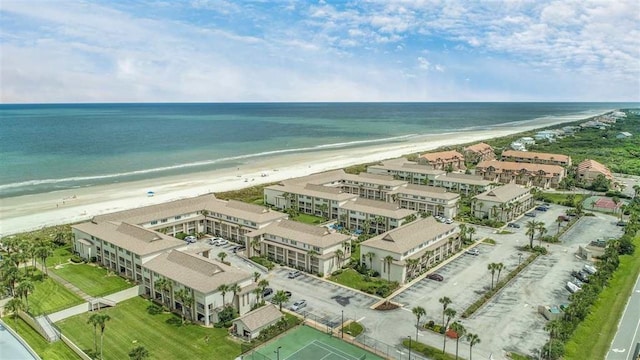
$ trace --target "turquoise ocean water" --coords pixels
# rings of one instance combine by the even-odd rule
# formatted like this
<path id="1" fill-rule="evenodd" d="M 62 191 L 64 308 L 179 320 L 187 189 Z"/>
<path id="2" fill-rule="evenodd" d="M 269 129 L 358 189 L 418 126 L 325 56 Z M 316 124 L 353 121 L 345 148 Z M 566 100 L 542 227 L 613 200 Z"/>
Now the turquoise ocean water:
<path id="1" fill-rule="evenodd" d="M 0 198 L 109 183 L 122 182 L 237 166 L 247 161 L 257 161 L 261 157 L 287 153 L 362 146 L 395 141 L 403 141 L 413 136 L 487 129 L 545 118 L 579 115 L 587 116 L 610 109 L 638 107 L 636 103 L 249 103 L 230 104 L 84 104 L 0 105 Z"/>

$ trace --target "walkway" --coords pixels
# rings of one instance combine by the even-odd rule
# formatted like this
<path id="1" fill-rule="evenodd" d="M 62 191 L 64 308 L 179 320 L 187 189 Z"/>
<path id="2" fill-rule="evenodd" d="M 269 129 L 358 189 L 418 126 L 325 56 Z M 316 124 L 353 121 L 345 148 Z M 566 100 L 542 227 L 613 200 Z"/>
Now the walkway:
<path id="1" fill-rule="evenodd" d="M 79 296 L 84 300 L 88 302 L 92 300 L 94 298 L 93 297 L 87 294 L 80 289 L 75 286 L 53 272 L 48 272 L 48 276 L 68 289 Z M 37 264 L 41 266 L 39 263 Z"/>

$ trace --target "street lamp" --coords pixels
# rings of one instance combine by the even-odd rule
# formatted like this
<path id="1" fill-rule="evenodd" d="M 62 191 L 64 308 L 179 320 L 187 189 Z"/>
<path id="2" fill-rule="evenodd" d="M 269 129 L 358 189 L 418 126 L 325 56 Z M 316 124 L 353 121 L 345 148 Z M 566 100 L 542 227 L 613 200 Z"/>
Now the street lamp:
<path id="1" fill-rule="evenodd" d="M 344 338 L 344 310 L 342 310 L 341 313 L 341 338 Z"/>
<path id="2" fill-rule="evenodd" d="M 519 259 L 518 265 L 520 265 L 521 261 L 522 253 L 518 253 Z"/>
<path id="3" fill-rule="evenodd" d="M 282 346 L 278 346 L 278 347 L 274 352 L 277 356 L 277 360 L 280 360 L 280 353 L 279 353 Z"/>
<path id="4" fill-rule="evenodd" d="M 411 341 L 411 336 L 407 336 L 407 337 L 409 341 L 409 354 L 408 356 L 409 360 L 411 360 L 411 347 L 412 343 L 411 345 L 412 339 Z"/>

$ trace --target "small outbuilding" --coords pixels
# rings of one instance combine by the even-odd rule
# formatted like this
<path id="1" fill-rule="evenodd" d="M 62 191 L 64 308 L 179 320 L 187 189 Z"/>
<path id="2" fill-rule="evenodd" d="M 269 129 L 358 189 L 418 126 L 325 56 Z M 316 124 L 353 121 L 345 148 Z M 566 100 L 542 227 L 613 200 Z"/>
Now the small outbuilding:
<path id="1" fill-rule="evenodd" d="M 621 132 L 615 137 L 618 139 L 624 139 L 632 137 L 632 134 L 628 132 Z"/>
<path id="2" fill-rule="evenodd" d="M 260 333 L 264 329 L 276 323 L 281 319 L 283 315 L 274 304 L 269 304 L 249 312 L 233 321 L 233 332 L 238 336 L 248 340 L 255 339 Z"/>

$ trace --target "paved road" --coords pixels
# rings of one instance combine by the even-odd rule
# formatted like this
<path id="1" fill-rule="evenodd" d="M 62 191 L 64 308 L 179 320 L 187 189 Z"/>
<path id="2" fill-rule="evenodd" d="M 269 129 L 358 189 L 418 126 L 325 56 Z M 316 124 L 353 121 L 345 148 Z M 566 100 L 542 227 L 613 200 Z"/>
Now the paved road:
<path id="1" fill-rule="evenodd" d="M 606 358 L 608 360 L 631 360 L 637 343 L 640 343 L 640 275 L 635 284 L 633 291 L 624 311 L 623 316 L 618 326 L 618 329 Z"/>

